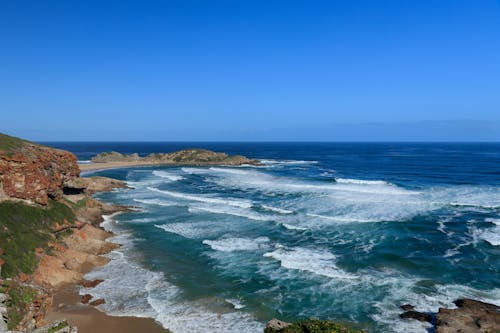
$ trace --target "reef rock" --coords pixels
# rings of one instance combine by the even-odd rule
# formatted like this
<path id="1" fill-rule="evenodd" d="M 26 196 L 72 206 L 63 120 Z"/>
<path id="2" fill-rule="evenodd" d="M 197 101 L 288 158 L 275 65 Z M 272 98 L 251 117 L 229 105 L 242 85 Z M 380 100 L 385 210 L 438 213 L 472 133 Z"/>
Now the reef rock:
<path id="1" fill-rule="evenodd" d="M 50 148 L 6 135 L 0 133 L 0 200 L 5 199 L 20 199 L 39 204 L 44 205 L 48 203 L 49 198 L 60 199 L 65 191 L 72 190 L 64 185 L 80 175 L 80 170 L 78 166 L 76 157 L 72 154 L 66 151 Z"/>
<path id="2" fill-rule="evenodd" d="M 480 301 L 469 299 L 459 299 L 454 302 L 458 308 L 452 309 L 440 308 L 436 316 L 436 333 L 454 333 L 458 332 L 463 333 L 487 333 L 500 332 L 500 307 L 493 304 L 485 303 Z"/>

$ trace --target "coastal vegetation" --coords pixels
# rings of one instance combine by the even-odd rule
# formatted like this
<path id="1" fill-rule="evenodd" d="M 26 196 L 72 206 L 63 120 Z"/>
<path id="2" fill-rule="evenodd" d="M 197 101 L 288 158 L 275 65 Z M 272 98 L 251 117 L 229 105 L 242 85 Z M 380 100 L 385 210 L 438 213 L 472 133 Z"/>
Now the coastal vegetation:
<path id="1" fill-rule="evenodd" d="M 284 327 L 278 328 L 267 326 L 264 332 L 267 333 L 363 333 L 363 331 L 350 328 L 340 323 L 334 322 L 335 321 L 321 320 L 312 318 L 310 319 L 302 320 L 291 324 L 285 323 Z"/>
<path id="2" fill-rule="evenodd" d="M 20 273 L 27 274 L 33 274 L 38 262 L 36 254 L 36 249 L 40 249 L 44 251 L 50 251 L 48 243 L 56 237 L 52 232 L 55 226 L 65 224 L 73 224 L 76 218 L 73 211 L 68 205 L 52 200 L 51 199 L 46 207 L 35 206 L 20 202 L 9 202 L 11 201 L 0 202 L 0 215 L 2 218 L 1 224 L 0 241 L 3 253 L 0 257 L 5 263 L 2 267 L 1 275 L 4 278 L 12 277 Z"/>

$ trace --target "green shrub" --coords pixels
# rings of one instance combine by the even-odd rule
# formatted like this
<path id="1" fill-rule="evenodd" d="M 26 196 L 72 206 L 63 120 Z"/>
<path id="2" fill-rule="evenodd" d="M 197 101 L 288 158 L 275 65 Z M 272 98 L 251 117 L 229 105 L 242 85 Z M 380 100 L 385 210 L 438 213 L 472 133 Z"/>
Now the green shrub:
<path id="1" fill-rule="evenodd" d="M 363 333 L 363 331 L 353 329 L 349 328 L 342 324 L 336 322 L 324 320 L 314 319 L 309 319 L 305 320 L 299 321 L 279 330 L 272 329 L 266 328 L 265 333 Z"/>
<path id="2" fill-rule="evenodd" d="M 6 278 L 15 276 L 19 273 L 32 274 L 36 268 L 38 260 L 35 254 L 35 248 L 39 247 L 48 250 L 47 243 L 55 238 L 52 233 L 52 229 L 56 223 L 62 223 L 66 221 L 70 223 L 74 222 L 76 218 L 71 208 L 64 204 L 54 201 L 50 201 L 47 207 L 32 206 L 18 202 L 0 202 L 0 246 L 5 253 L 0 257 L 6 262 L 2 267 L 2 277 Z"/>

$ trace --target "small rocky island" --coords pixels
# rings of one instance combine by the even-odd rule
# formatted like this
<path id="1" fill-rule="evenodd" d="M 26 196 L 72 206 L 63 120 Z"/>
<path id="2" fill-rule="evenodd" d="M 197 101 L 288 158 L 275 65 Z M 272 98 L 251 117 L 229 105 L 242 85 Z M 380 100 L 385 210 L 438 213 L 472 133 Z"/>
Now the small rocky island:
<path id="1" fill-rule="evenodd" d="M 85 171 L 107 169 L 140 166 L 158 166 L 162 165 L 171 166 L 202 166 L 225 165 L 230 166 L 253 165 L 261 165 L 260 161 L 256 159 L 252 159 L 239 155 L 229 155 L 225 153 L 196 148 L 192 148 L 168 153 L 155 153 L 145 156 L 141 156 L 136 153 L 126 155 L 115 151 L 101 153 L 91 158 L 91 163 L 85 164 L 80 164 L 80 170 Z"/>
<path id="2" fill-rule="evenodd" d="M 204 149 L 186 149 L 169 153 L 154 153 L 141 158 L 137 153 L 126 155 L 116 152 L 104 152 L 95 156 L 90 160 L 94 163 L 110 163 L 114 162 L 139 163 L 173 165 L 242 165 L 246 164 L 253 165 L 257 165 L 261 163 L 255 159 L 250 159 L 244 156 L 238 155 L 229 155 L 225 153 L 211 151 Z"/>

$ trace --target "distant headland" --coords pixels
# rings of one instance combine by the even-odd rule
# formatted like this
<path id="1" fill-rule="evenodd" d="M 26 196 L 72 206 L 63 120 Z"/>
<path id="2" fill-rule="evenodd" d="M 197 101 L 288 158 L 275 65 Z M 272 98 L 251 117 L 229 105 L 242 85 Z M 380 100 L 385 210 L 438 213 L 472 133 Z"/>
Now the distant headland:
<path id="1" fill-rule="evenodd" d="M 225 153 L 211 151 L 204 149 L 192 148 L 169 153 L 155 153 L 142 157 L 137 153 L 125 155 L 118 152 L 103 152 L 91 158 L 91 163 L 80 165 L 80 169 L 84 171 L 141 166 L 169 165 L 174 166 L 184 166 L 191 165 L 195 166 L 214 165 L 228 165 L 232 166 L 245 165 L 260 165 L 260 161 L 256 159 L 252 159 L 239 155 L 229 155 Z"/>

